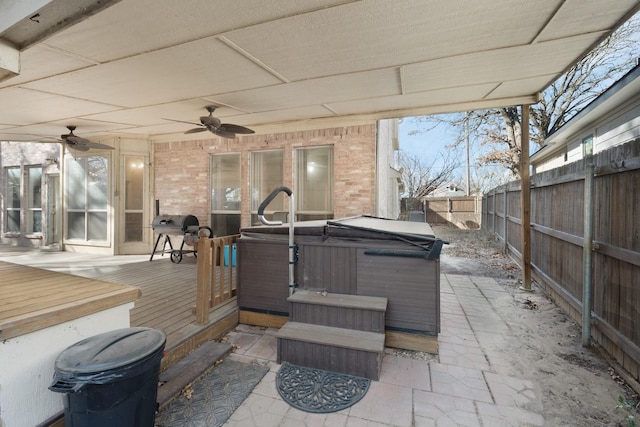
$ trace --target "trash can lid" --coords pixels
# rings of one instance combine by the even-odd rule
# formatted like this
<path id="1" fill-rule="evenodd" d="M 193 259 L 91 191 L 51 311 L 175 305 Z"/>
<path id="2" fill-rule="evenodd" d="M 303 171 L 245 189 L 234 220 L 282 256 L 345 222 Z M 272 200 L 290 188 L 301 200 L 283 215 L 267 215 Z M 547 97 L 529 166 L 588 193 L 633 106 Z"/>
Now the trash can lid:
<path id="1" fill-rule="evenodd" d="M 83 376 L 128 368 L 139 362 L 151 357 L 156 353 L 164 349 L 166 337 L 163 331 L 149 328 L 138 327 L 115 330 L 93 336 L 80 341 L 64 350 L 57 358 L 55 362 L 55 368 L 57 373 L 61 374 Z"/>

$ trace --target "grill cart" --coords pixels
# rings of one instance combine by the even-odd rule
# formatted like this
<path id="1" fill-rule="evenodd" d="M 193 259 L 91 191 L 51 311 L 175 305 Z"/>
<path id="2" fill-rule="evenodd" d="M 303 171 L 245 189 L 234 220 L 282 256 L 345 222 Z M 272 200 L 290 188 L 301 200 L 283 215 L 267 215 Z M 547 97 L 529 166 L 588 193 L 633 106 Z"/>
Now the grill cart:
<path id="1" fill-rule="evenodd" d="M 196 248 L 197 242 L 200 236 L 208 237 L 212 237 L 213 233 L 211 228 L 205 226 L 201 227 L 197 218 L 192 215 L 179 216 L 171 215 L 157 215 L 152 222 L 152 228 L 158 235 L 150 259 L 152 262 L 154 254 L 159 253 L 163 256 L 165 252 L 170 251 L 170 258 L 173 263 L 181 263 L 184 253 L 193 253 L 197 257 Z M 179 249 L 174 249 L 170 237 L 172 235 L 182 235 L 182 241 Z M 164 237 L 161 251 L 157 249 L 160 241 Z M 185 244 L 194 248 L 193 250 L 184 250 Z M 170 249 L 166 249 L 167 244 Z"/>

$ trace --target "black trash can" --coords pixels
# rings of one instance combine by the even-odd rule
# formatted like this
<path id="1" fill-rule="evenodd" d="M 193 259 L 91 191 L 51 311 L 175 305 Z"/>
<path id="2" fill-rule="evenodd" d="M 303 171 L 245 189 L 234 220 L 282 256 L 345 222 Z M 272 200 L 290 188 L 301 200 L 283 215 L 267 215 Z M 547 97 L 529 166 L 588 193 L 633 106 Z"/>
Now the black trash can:
<path id="1" fill-rule="evenodd" d="M 49 389 L 55 392 L 64 393 L 65 427 L 154 427 L 157 393 L 160 365 L 166 341 L 166 335 L 160 330 L 139 327 L 115 330 L 84 339 L 64 350 L 56 359 L 53 382 Z"/>

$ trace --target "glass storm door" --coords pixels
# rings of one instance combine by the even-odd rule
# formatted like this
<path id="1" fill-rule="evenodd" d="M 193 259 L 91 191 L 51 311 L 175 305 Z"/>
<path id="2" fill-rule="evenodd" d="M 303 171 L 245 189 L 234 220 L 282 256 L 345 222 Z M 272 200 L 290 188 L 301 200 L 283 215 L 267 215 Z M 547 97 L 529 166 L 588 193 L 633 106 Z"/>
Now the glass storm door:
<path id="1" fill-rule="evenodd" d="M 148 161 L 146 156 L 124 155 L 122 159 L 122 176 L 120 192 L 121 198 L 121 209 L 119 233 L 119 254 L 140 254 L 148 252 L 148 231 L 150 224 L 145 206 L 147 190 L 147 167 Z"/>

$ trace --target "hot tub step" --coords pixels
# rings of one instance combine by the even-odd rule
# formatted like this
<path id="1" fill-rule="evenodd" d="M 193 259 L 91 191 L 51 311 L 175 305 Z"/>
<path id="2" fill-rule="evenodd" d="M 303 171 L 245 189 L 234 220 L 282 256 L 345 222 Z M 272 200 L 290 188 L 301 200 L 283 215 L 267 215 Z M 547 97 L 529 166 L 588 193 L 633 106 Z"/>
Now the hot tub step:
<path id="1" fill-rule="evenodd" d="M 278 356 L 278 363 L 287 362 L 303 366 L 359 376 L 375 380 L 379 379 L 384 349 L 385 334 L 289 321 L 277 332 Z"/>
<path id="2" fill-rule="evenodd" d="M 383 333 L 385 329 L 385 316 L 387 305 L 387 298 L 381 297 L 352 295 L 301 290 L 296 292 L 287 299 L 289 303 L 289 317 L 290 321 L 371 332 Z"/>

